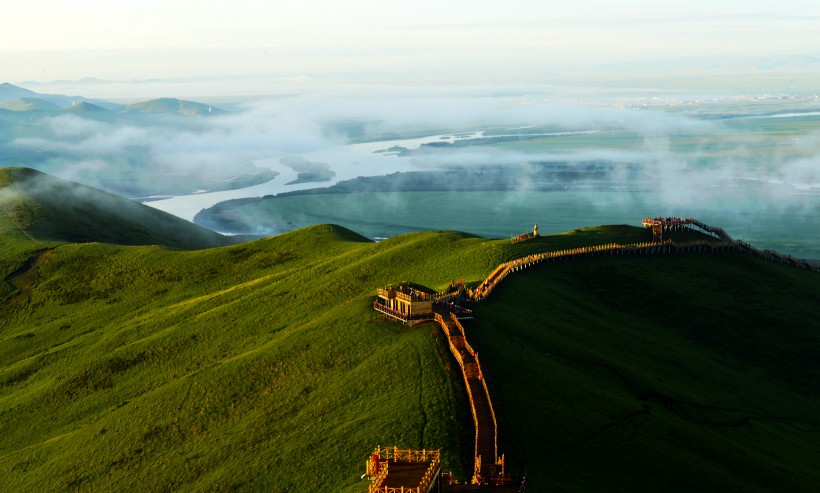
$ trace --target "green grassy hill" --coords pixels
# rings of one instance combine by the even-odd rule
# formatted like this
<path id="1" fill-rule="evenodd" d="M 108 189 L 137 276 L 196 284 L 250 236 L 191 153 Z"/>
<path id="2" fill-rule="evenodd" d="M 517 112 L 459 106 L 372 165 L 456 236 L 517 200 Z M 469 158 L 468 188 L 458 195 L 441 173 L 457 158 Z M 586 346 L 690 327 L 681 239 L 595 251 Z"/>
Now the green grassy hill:
<path id="1" fill-rule="evenodd" d="M 126 488 L 137 483 L 148 489 L 227 489 L 234 486 L 273 491 L 361 491 L 361 459 L 378 443 L 417 447 L 442 447 L 458 458 L 460 432 L 456 417 L 462 414 L 437 345 L 438 330 L 430 327 L 409 331 L 375 317 L 370 306 L 373 289 L 404 275 L 440 287 L 452 277 L 467 273 L 476 281 L 495 259 L 484 253 L 483 240 L 458 234 L 420 234 L 377 245 L 338 227 L 318 226 L 279 237 L 217 250 L 176 252 L 154 247 L 126 247 L 100 244 L 62 245 L 39 256 L 29 271 L 11 276 L 17 291 L 3 303 L 0 331 L 3 367 L 0 371 L 0 424 L 2 435 L 0 472 L 14 489 Z M 414 269 L 404 265 L 420 251 L 437 251 L 452 264 L 442 272 L 422 259 Z M 452 457 L 447 466 L 461 472 Z"/>
<path id="2" fill-rule="evenodd" d="M 535 251 L 612 242 L 627 243 L 646 240 L 647 230 L 626 226 L 589 228 L 517 244 L 452 232 L 415 233 L 373 243 L 345 228 L 325 224 L 241 245 L 181 252 L 163 247 L 45 241 L 2 220 L 4 242 L 0 257 L 6 287 L 0 296 L 0 475 L 10 490 L 132 490 L 365 491 L 363 460 L 376 444 L 443 449 L 445 467 L 466 478 L 460 459 L 471 448 L 469 422 L 456 363 L 447 353 L 437 326 L 405 328 L 382 320 L 370 309 L 375 288 L 404 279 L 442 290 L 454 278 L 477 284 L 500 262 Z M 814 305 L 819 298 L 817 275 L 726 253 L 699 257 L 604 259 L 546 266 L 542 271 L 512 274 L 490 301 L 477 307 L 475 324 L 468 328 L 485 365 L 507 430 L 510 460 L 529 471 L 533 491 L 612 489 L 684 489 L 696 479 L 726 486 L 746 472 L 741 484 L 762 489 L 776 481 L 796 488 L 820 484 L 808 465 L 816 456 L 816 353 L 808 307 L 793 310 L 793 322 L 804 328 L 769 331 L 752 324 L 771 306 Z M 725 289 L 738 274 L 744 294 L 758 297 L 746 307 Z M 747 311 L 727 328 L 724 306 L 742 307 Z M 15 170 L 0 176 L 0 191 L 8 189 Z M 677 308 L 667 316 L 652 313 L 653 306 Z"/>
<path id="3" fill-rule="evenodd" d="M 61 179 L 27 168 L 1 168 L 0 173 L 0 223 L 4 224 L 6 229 L 20 229 L 30 236 L 42 242 L 56 241 L 71 242 L 100 242 L 130 245 L 146 245 L 153 244 L 185 249 L 203 248 L 231 244 L 234 240 L 166 213 L 97 189 Z"/>

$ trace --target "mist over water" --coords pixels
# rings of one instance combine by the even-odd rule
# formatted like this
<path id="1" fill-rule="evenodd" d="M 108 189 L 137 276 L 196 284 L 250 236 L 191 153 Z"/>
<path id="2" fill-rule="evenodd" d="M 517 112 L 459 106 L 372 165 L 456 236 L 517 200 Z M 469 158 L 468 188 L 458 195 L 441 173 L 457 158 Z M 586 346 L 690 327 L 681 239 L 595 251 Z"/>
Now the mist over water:
<path id="1" fill-rule="evenodd" d="M 546 232 L 604 223 L 639 223 L 641 216 L 669 214 L 700 217 L 760 246 L 776 246 L 788 252 L 819 259 L 816 219 L 820 214 L 820 104 L 814 99 L 775 101 L 677 101 L 669 94 L 665 103 L 645 105 L 645 98 L 598 100 L 593 104 L 522 91 L 498 89 L 449 93 L 340 94 L 286 97 L 234 106 L 239 111 L 209 118 L 143 118 L 136 120 L 93 118 L 81 115 L 49 115 L 32 119 L 33 131 L 13 138 L 11 145 L 35 150 L 45 156 L 39 169 L 123 194 L 134 183 L 132 197 L 157 195 L 147 204 L 190 220 L 201 210 L 226 200 L 272 195 L 332 185 L 362 176 L 379 176 L 398 172 L 460 170 L 479 173 L 488 170 L 478 187 L 486 196 L 454 195 L 460 203 L 421 224 L 399 221 L 379 233 L 335 201 L 328 212 L 305 205 L 300 220 L 279 220 L 294 212 L 269 208 L 266 217 L 248 217 L 246 223 L 258 222 L 257 233 L 270 234 L 316 222 L 357 223 L 366 235 L 394 234 L 419 228 L 456 229 L 503 238 L 539 222 Z M 354 206 L 366 217 L 407 202 L 399 185 L 373 203 Z M 264 171 L 275 178 L 252 186 L 227 186 L 234 180 Z M 184 183 L 196 194 L 174 195 L 153 184 Z M 464 191 L 462 179 L 438 182 L 436 192 Z M 351 211 L 356 200 L 348 196 Z M 467 211 L 481 211 L 478 218 Z"/>
<path id="2" fill-rule="evenodd" d="M 288 185 L 292 174 L 285 173 L 268 183 L 253 188 L 153 202 L 154 206 L 191 218 L 198 211 L 224 199 L 268 195 L 329 185 L 360 176 L 374 176 L 412 170 L 506 170 L 505 181 L 513 180 L 518 191 L 504 191 L 510 183 L 498 184 L 494 193 L 455 194 L 431 216 L 406 217 L 401 208 L 419 208 L 398 184 L 391 194 L 377 194 L 366 204 L 349 195 L 335 198 L 284 199 L 267 208 L 264 215 L 247 218 L 257 234 L 273 234 L 319 222 L 337 222 L 375 238 L 419 229 L 457 229 L 488 236 L 504 237 L 524 231 L 539 221 L 544 231 L 560 232 L 582 226 L 611 223 L 637 224 L 644 215 L 695 216 L 726 228 L 734 235 L 765 248 L 774 248 L 803 257 L 820 258 L 820 221 L 820 119 L 811 111 L 794 111 L 793 106 L 760 108 L 743 104 L 726 105 L 724 118 L 709 107 L 708 119 L 697 110 L 674 112 L 664 108 L 645 109 L 559 104 L 515 98 L 468 98 L 461 99 L 367 100 L 336 101 L 311 110 L 323 135 L 333 135 L 326 145 L 308 149 L 299 154 L 305 159 L 327 163 L 336 175 L 326 182 Z M 542 183 L 540 174 L 545 166 L 580 172 L 570 183 Z M 605 176 L 582 174 L 590 165 L 608 169 Z M 484 181 L 481 189 L 494 190 L 494 184 Z M 447 191 L 447 181 L 442 181 L 437 191 Z M 454 180 L 452 190 L 460 189 L 461 180 Z M 305 101 L 290 101 L 287 106 L 298 106 Z M 379 216 L 401 220 L 372 220 Z M 261 103 L 260 108 L 277 113 Z M 297 201 L 302 211 L 293 210 Z"/>

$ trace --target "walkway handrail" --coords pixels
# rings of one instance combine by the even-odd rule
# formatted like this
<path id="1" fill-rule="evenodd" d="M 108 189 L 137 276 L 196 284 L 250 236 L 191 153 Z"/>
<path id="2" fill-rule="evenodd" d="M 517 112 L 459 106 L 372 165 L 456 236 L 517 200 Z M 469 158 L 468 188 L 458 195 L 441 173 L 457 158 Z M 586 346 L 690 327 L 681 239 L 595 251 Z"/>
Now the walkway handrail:
<path id="1" fill-rule="evenodd" d="M 381 486 L 385 480 L 388 474 L 389 463 L 387 461 L 379 464 L 379 471 L 378 473 L 369 486 L 369 493 L 377 493 L 381 491 Z"/>
<path id="2" fill-rule="evenodd" d="M 461 333 L 464 338 L 464 343 L 465 347 L 470 355 L 476 358 L 476 352 L 469 343 L 466 337 L 466 333 L 463 326 L 455 315 L 451 313 L 451 321 L 457 326 Z"/>
<path id="3" fill-rule="evenodd" d="M 437 471 L 440 465 L 440 459 L 437 455 L 430 463 L 427 470 L 421 480 L 419 487 L 422 493 L 426 493 L 432 484 L 436 476 Z"/>
<path id="4" fill-rule="evenodd" d="M 374 449 L 373 455 L 377 456 L 379 460 L 386 461 L 390 460 L 406 462 L 427 462 L 436 460 L 440 460 L 440 450 L 416 449 L 400 449 L 397 447 L 383 447 L 379 446 Z"/>
<path id="5" fill-rule="evenodd" d="M 720 241 L 699 241 L 683 243 L 673 243 L 670 239 L 659 242 L 645 242 L 623 245 L 615 243 L 545 252 L 532 254 L 499 264 L 485 280 L 476 288 L 468 293 L 474 301 L 479 301 L 487 297 L 502 280 L 511 272 L 529 267 L 544 260 L 548 260 L 595 254 L 604 254 L 627 253 L 645 251 L 656 253 L 658 248 L 669 247 L 678 249 L 699 246 L 707 247 L 711 249 L 731 247 L 740 247 L 751 249 L 745 243 L 734 240 L 722 229 L 706 225 L 696 219 L 684 219 L 680 224 L 693 224 L 704 230 L 717 235 Z M 769 253 L 770 257 L 780 256 L 781 261 L 820 272 L 820 266 L 815 266 L 807 262 L 794 259 L 785 260 L 783 256 Z"/>
<path id="6" fill-rule="evenodd" d="M 735 240 L 721 228 L 707 225 L 695 218 L 647 218 L 642 221 L 645 226 L 657 223 L 670 227 L 692 225 L 717 236 L 718 241 L 697 241 L 681 243 L 674 243 L 670 240 L 637 243 L 625 245 L 620 245 L 615 243 L 532 254 L 499 264 L 482 283 L 468 294 L 473 301 L 479 301 L 487 297 L 504 278 L 511 272 L 529 267 L 544 260 L 548 260 L 594 254 L 609 255 L 619 253 L 646 252 L 655 253 L 667 253 L 666 246 L 678 250 L 695 247 L 703 247 L 711 250 L 733 248 L 745 250 L 764 259 L 788 264 L 820 273 L 820 265 L 768 250 L 761 251 L 742 241 Z"/>
<path id="7" fill-rule="evenodd" d="M 391 316 L 404 322 L 419 321 L 431 320 L 432 313 L 426 314 L 412 314 L 409 316 L 398 311 L 390 308 L 382 304 L 376 299 L 374 302 L 374 309 L 386 315 Z"/>

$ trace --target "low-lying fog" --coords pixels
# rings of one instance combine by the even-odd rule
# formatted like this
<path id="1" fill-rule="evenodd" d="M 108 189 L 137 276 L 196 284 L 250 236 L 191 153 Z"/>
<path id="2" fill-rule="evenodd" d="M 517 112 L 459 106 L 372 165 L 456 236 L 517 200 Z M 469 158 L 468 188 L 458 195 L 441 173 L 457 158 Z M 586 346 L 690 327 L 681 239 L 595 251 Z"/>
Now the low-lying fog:
<path id="1" fill-rule="evenodd" d="M 511 170 L 526 190 L 530 172 L 536 164 L 555 163 L 570 167 L 595 162 L 629 165 L 630 175 L 612 174 L 613 189 L 632 194 L 649 189 L 660 192 L 658 208 L 680 210 L 693 200 L 703 200 L 703 188 L 727 186 L 754 182 L 777 185 L 777 194 L 770 194 L 755 185 L 752 199 L 738 202 L 738 212 L 746 215 L 778 213 L 817 215 L 820 198 L 820 103 L 814 99 L 757 102 L 741 101 L 644 105 L 621 101 L 594 105 L 549 101 L 541 97 L 513 96 L 434 96 L 424 95 L 360 96 L 340 95 L 292 97 L 243 104 L 238 111 L 221 116 L 191 120 L 191 124 L 177 125 L 166 120 L 130 122 L 87 118 L 81 115 L 46 116 L 35 123 L 42 135 L 18 137 L 12 144 L 48 153 L 48 172 L 80 181 L 107 176 L 122 173 L 124 164 L 135 181 L 142 175 L 203 183 L 216 183 L 268 169 L 278 173 L 271 181 L 233 190 L 210 192 L 169 197 L 156 196 L 148 204 L 190 220 L 200 210 L 223 200 L 267 195 L 328 185 L 360 176 L 382 175 L 400 171 L 501 167 Z M 732 211 L 732 202 L 696 203 L 698 210 L 714 207 L 724 213 Z M 789 203 L 788 194 L 816 195 L 818 200 Z M 453 218 L 452 229 L 470 229 Z M 640 218 L 625 217 L 622 222 L 634 222 Z M 155 192 L 144 186 L 142 196 Z"/>

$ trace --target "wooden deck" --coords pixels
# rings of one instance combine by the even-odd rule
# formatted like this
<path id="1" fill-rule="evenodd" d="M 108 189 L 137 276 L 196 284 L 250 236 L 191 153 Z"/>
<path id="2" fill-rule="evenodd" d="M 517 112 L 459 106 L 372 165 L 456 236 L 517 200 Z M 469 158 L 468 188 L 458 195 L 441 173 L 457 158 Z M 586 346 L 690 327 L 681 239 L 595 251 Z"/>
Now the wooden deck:
<path id="1" fill-rule="evenodd" d="M 389 472 L 385 479 L 382 487 L 393 488 L 399 488 L 403 487 L 407 489 L 418 487 L 431 463 L 429 462 L 404 462 L 391 460 L 388 467 Z"/>
<path id="2" fill-rule="evenodd" d="M 399 449 L 395 447 L 385 447 L 377 446 L 367 461 L 367 469 L 366 474 L 372 481 L 368 489 L 368 493 L 428 493 L 435 487 L 440 486 L 439 478 L 441 470 L 440 450 L 426 450 Z"/>

